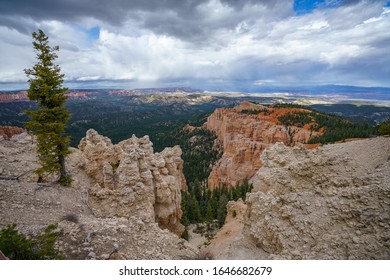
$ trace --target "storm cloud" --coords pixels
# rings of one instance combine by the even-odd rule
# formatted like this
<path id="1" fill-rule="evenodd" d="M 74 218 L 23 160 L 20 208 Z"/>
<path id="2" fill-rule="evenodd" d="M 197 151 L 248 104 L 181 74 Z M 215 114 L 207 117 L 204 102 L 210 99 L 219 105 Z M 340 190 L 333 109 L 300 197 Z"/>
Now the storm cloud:
<path id="1" fill-rule="evenodd" d="M 41 27 L 49 36 L 51 43 L 60 46 L 59 63 L 68 82 L 111 84 L 118 82 L 129 81 L 129 86 L 148 86 L 167 81 L 177 84 L 196 84 L 202 89 L 202 83 L 209 85 L 214 81 L 230 83 L 245 83 L 253 87 L 263 85 L 257 81 L 282 85 L 323 84 L 345 84 L 369 86 L 390 86 L 390 48 L 390 9 L 385 1 L 324 0 L 318 1 L 269 0 L 265 1 L 247 0 L 164 0 L 100 1 L 86 0 L 82 1 L 64 0 L 56 1 L 42 0 L 18 1 L 2 0 L 0 6 L 0 83 L 18 83 L 26 80 L 22 70 L 34 64 L 34 56 L 31 46 L 31 33 Z"/>

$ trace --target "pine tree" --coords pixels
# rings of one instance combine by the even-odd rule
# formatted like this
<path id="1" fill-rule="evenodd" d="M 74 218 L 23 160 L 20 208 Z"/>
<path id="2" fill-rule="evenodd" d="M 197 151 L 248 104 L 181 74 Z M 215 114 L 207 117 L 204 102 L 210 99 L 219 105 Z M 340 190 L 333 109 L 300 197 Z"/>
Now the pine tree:
<path id="1" fill-rule="evenodd" d="M 211 204 L 212 203 L 208 202 L 206 210 L 205 219 L 205 220 L 208 224 L 212 222 L 213 220 L 213 211 L 211 205 Z"/>
<path id="2" fill-rule="evenodd" d="M 188 202 L 188 196 L 187 192 L 182 192 L 181 208 L 183 213 L 182 215 L 181 222 L 184 226 L 188 226 L 190 223 L 189 214 L 189 210 L 187 206 Z"/>
<path id="3" fill-rule="evenodd" d="M 25 69 L 25 73 L 29 79 L 28 81 L 30 85 L 28 92 L 29 99 L 37 102 L 38 109 L 34 111 L 30 110 L 25 112 L 31 120 L 25 123 L 27 129 L 30 129 L 37 138 L 37 149 L 41 166 L 36 172 L 39 176 L 39 180 L 42 180 L 42 176 L 46 173 L 54 173 L 59 172 L 59 182 L 63 185 L 69 185 L 71 181 L 70 177 L 67 175 L 65 167 L 65 157 L 69 152 L 69 138 L 64 135 L 65 124 L 70 119 L 70 115 L 64 106 L 67 99 L 66 94 L 67 88 L 62 87 L 63 79 L 64 75 L 60 73 L 61 71 L 60 67 L 53 62 L 58 57 L 56 53 L 59 49 L 58 45 L 50 48 L 48 38 L 42 30 L 32 33 L 33 40 L 33 45 L 38 62 L 31 69 Z"/>
<path id="4" fill-rule="evenodd" d="M 194 218 L 193 216 L 194 220 L 193 218 L 194 221 L 199 223 L 203 222 L 203 218 L 201 212 L 199 203 L 195 196 L 193 198 L 193 210 L 194 212 L 193 211 Z"/>
<path id="5" fill-rule="evenodd" d="M 222 227 L 224 224 L 227 213 L 227 209 L 226 207 L 229 200 L 226 194 L 222 194 L 219 200 L 218 208 L 217 211 L 217 215 L 218 223 L 219 227 Z"/>

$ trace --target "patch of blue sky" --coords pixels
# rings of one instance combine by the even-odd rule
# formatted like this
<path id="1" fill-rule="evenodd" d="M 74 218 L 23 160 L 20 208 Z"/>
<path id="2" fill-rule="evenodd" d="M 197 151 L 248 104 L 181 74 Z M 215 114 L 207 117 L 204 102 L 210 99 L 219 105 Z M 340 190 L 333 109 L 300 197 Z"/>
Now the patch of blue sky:
<path id="1" fill-rule="evenodd" d="M 97 41 L 99 39 L 100 35 L 100 28 L 99 26 L 95 26 L 91 28 L 86 28 L 85 26 L 79 25 L 74 25 L 73 27 L 75 31 L 79 34 L 79 36 L 83 38 L 82 42 L 78 42 L 85 48 L 88 48 L 94 45 L 95 41 Z"/>
<path id="2" fill-rule="evenodd" d="M 333 8 L 338 7 L 342 4 L 343 0 L 295 0 L 294 3 L 294 10 L 296 15 L 303 15 L 308 14 L 314 11 L 315 9 L 320 8 Z"/>
<path id="3" fill-rule="evenodd" d="M 390 7 L 390 1 L 388 1 L 385 3 L 385 7 Z"/>
<path id="4" fill-rule="evenodd" d="M 96 27 L 90 28 L 91 29 L 87 30 L 88 38 L 92 41 L 98 40 L 100 35 L 100 28 L 98 26 L 94 26 Z"/>

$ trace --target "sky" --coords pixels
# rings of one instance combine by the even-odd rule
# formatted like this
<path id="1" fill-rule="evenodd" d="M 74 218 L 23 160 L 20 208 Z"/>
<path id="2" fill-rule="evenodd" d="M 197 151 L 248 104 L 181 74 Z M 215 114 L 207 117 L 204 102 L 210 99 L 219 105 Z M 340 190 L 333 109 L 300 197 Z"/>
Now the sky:
<path id="1" fill-rule="evenodd" d="M 28 88 L 27 79 L 23 70 L 32 67 L 36 61 L 32 46 L 31 32 L 41 29 L 47 34 L 51 45 L 60 47 L 57 62 L 65 75 L 65 85 L 71 88 L 131 88 L 188 86 L 208 90 L 252 90 L 273 86 L 312 86 L 330 84 L 375 87 L 390 87 L 390 2 L 386 0 L 294 0 L 106 0 L 0 0 L 0 90 L 11 90 Z"/>

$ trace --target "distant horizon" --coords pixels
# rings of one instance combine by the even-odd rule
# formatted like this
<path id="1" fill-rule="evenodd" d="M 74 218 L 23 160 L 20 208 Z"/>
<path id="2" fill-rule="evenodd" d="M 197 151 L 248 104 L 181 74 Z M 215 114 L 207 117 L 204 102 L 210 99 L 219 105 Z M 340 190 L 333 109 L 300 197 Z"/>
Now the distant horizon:
<path id="1" fill-rule="evenodd" d="M 263 97 L 280 98 L 288 100 L 301 99 L 319 104 L 334 103 L 339 103 L 358 104 L 362 102 L 367 104 L 390 107 L 390 88 L 380 87 L 363 87 L 339 85 L 323 85 L 321 86 L 269 87 L 265 88 L 261 91 L 239 90 L 211 90 L 199 87 L 183 86 L 158 87 L 138 88 L 69 88 L 70 91 L 127 91 L 145 91 L 141 94 L 155 94 L 159 92 L 162 94 L 168 94 L 177 90 L 185 92 L 189 95 L 195 93 L 213 96 L 238 97 Z M 28 90 L 26 89 L 17 89 L 19 90 L 0 91 L 11 94 Z"/>
<path id="2" fill-rule="evenodd" d="M 244 87 L 238 85 L 236 89 L 232 89 L 226 88 L 226 89 L 207 88 L 199 86 L 193 85 L 170 85 L 135 87 L 127 87 L 118 85 L 112 86 L 81 86 L 77 87 L 72 84 L 70 85 L 66 82 L 62 85 L 70 90 L 141 90 L 164 89 L 190 89 L 202 91 L 213 92 L 223 92 L 227 93 L 231 92 L 252 93 L 274 93 L 279 91 L 277 90 L 293 91 L 300 90 L 300 91 L 304 90 L 305 91 L 309 90 L 322 89 L 327 91 L 331 88 L 345 89 L 376 90 L 384 90 L 386 94 L 390 94 L 390 87 L 380 86 L 359 86 L 343 84 L 328 84 L 306 85 L 270 85 L 262 87 L 252 88 L 245 89 Z M 16 87 L 11 89 L 2 87 L 0 81 L 0 91 L 3 92 L 28 91 L 28 84 L 24 87 Z"/>

